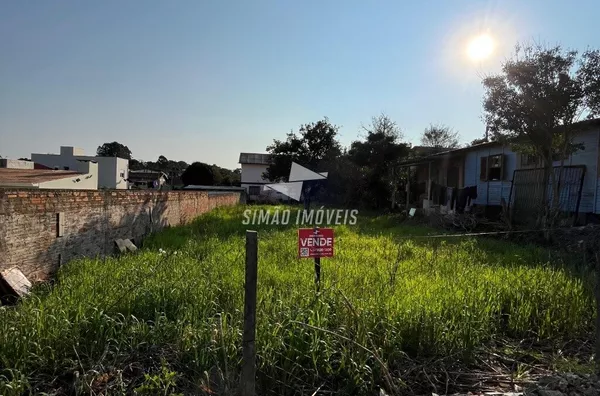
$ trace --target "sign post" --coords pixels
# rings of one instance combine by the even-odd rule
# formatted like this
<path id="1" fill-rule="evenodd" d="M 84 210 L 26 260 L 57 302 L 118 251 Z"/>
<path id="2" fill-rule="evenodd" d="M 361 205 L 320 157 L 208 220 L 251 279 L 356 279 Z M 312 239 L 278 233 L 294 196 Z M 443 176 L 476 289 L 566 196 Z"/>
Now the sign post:
<path id="1" fill-rule="evenodd" d="M 334 231 L 330 228 L 325 228 L 321 229 L 315 226 L 314 229 L 307 228 L 298 230 L 298 254 L 299 258 L 314 258 L 315 280 L 317 291 L 320 291 L 321 269 L 320 257 L 333 257 L 334 253 Z"/>
<path id="2" fill-rule="evenodd" d="M 314 259 L 315 277 L 315 283 L 317 292 L 321 291 L 320 290 L 320 275 L 321 271 L 320 262 L 320 256 L 316 256 Z M 313 232 L 316 236 L 317 235 L 319 227 L 315 226 Z"/>

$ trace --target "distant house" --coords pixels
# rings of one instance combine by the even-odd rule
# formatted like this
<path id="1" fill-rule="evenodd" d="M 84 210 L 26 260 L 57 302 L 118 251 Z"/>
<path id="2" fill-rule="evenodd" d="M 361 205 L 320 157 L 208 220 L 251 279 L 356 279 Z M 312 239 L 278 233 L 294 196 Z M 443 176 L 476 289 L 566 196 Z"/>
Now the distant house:
<path id="1" fill-rule="evenodd" d="M 80 148 L 60 146 L 60 154 L 40 154 L 32 153 L 31 160 L 36 163 L 55 170 L 71 170 L 75 169 L 80 161 L 95 161 L 98 165 L 98 183 L 97 188 L 120 189 L 128 189 L 129 160 L 117 157 L 104 157 L 88 156 L 84 155 L 84 150 Z"/>
<path id="2" fill-rule="evenodd" d="M 73 170 L 55 170 L 26 168 L 4 167 L 0 168 L 0 188 L 21 188 L 44 189 L 66 189 L 89 190 L 96 190 L 98 183 L 98 164 L 90 161 L 82 161 L 77 164 Z"/>
<path id="3" fill-rule="evenodd" d="M 167 174 L 161 171 L 158 171 L 146 169 L 140 170 L 130 170 L 128 180 L 131 189 L 159 189 L 164 186 L 168 178 Z"/>
<path id="4" fill-rule="evenodd" d="M 241 153 L 239 159 L 241 166 L 241 187 L 245 188 L 247 192 L 247 198 L 252 201 L 261 200 L 286 200 L 289 198 L 278 192 L 265 187 L 265 185 L 272 182 L 264 178 L 263 176 L 271 162 L 271 158 L 269 154 L 261 153 Z"/>
<path id="5" fill-rule="evenodd" d="M 467 203 L 483 206 L 500 206 L 504 203 L 516 210 L 529 211 L 542 195 L 544 187 L 549 198 L 552 193 L 548 185 L 535 188 L 537 180 L 542 180 L 541 161 L 533 156 L 513 152 L 510 147 L 497 142 L 488 142 L 472 146 L 446 151 L 415 158 L 403 163 L 403 167 L 408 167 L 416 174 L 408 188 L 412 206 L 443 206 L 449 209 L 457 202 L 457 198 L 452 199 L 452 194 L 461 193 L 468 196 Z M 581 144 L 582 148 L 566 158 L 560 185 L 560 206 L 562 210 L 582 214 L 600 214 L 600 187 L 598 182 L 599 172 L 600 119 L 578 123 L 573 143 Z M 554 164 L 557 177 L 560 161 L 557 157 Z"/>
<path id="6" fill-rule="evenodd" d="M 261 153 L 240 153 L 239 162 L 241 165 L 241 187 L 246 189 L 249 199 L 254 199 L 261 195 L 264 185 L 270 182 L 270 181 L 264 178 L 263 174 L 267 169 L 270 163 L 270 155 Z"/>

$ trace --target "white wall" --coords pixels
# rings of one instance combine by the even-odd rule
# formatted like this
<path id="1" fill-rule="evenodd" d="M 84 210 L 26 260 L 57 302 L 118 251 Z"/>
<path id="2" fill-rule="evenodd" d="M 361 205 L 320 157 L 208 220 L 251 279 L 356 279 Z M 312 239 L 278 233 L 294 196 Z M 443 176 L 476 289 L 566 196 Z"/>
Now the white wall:
<path id="1" fill-rule="evenodd" d="M 98 183 L 97 188 L 122 189 L 128 189 L 128 183 L 126 180 L 128 176 L 128 166 L 129 160 L 116 157 L 99 157 L 79 155 L 75 156 L 69 156 L 69 150 L 62 150 L 67 148 L 60 148 L 65 155 L 49 154 L 32 154 L 31 158 L 33 162 L 38 163 L 51 168 L 57 168 L 62 171 L 66 166 L 71 170 L 77 170 L 82 162 L 78 160 L 90 161 L 94 161 L 98 163 Z M 123 172 L 123 177 L 120 176 Z"/>
<path id="2" fill-rule="evenodd" d="M 116 182 L 115 189 L 128 189 L 129 183 L 127 182 L 129 170 L 129 160 L 121 158 L 117 158 L 116 165 L 116 173 L 115 178 Z"/>
<path id="3" fill-rule="evenodd" d="M 38 188 L 43 189 L 66 189 L 89 190 L 96 190 L 98 185 L 98 164 L 90 162 L 80 163 L 86 167 L 81 166 L 78 172 L 86 172 L 79 175 L 70 176 L 65 178 L 38 183 Z"/>
<path id="4" fill-rule="evenodd" d="M 241 164 L 241 183 L 263 183 L 263 184 L 268 182 L 269 180 L 263 179 L 262 175 L 267 169 L 269 165 L 255 164 Z"/>
<path id="5" fill-rule="evenodd" d="M 79 161 L 77 161 L 75 157 L 69 156 L 63 156 L 55 154 L 38 154 L 32 153 L 31 160 L 35 163 L 41 164 L 45 166 L 49 167 L 53 169 L 56 168 L 63 171 L 66 166 L 71 170 L 77 168 Z"/>
<path id="6" fill-rule="evenodd" d="M 4 158 L 4 159 L 0 158 L 0 168 L 17 169 L 34 169 L 34 163 L 30 161 L 21 160 L 9 159 Z"/>

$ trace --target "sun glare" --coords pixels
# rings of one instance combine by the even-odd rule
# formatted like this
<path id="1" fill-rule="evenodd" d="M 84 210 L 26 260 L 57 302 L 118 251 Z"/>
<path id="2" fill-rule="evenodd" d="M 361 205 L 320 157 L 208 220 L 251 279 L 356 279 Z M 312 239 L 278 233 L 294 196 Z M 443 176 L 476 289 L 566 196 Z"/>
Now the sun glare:
<path id="1" fill-rule="evenodd" d="M 487 58 L 491 55 L 494 50 L 494 41 L 489 35 L 483 34 L 472 39 L 469 44 L 467 49 L 467 53 L 470 59 L 476 61 L 481 61 Z"/>

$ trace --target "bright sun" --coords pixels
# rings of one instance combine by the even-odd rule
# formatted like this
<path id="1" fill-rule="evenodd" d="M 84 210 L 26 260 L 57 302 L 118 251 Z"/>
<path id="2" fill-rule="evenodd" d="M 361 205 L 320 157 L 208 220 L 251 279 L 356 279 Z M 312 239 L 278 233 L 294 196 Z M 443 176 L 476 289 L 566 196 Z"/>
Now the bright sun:
<path id="1" fill-rule="evenodd" d="M 489 35 L 483 34 L 478 36 L 471 40 L 469 44 L 467 49 L 467 53 L 470 58 L 475 61 L 481 61 L 489 57 L 492 53 L 494 49 L 494 41 Z"/>

